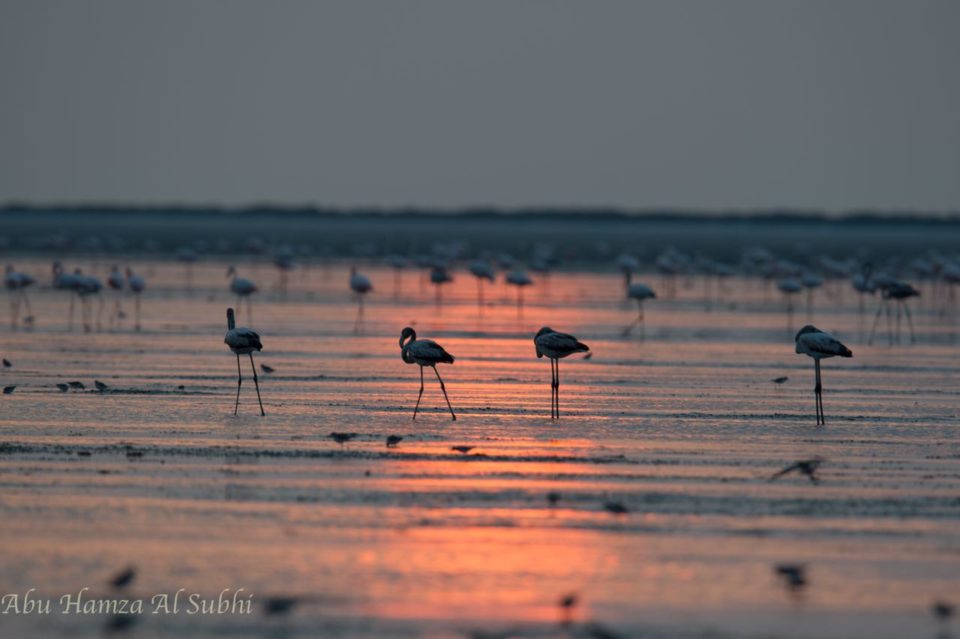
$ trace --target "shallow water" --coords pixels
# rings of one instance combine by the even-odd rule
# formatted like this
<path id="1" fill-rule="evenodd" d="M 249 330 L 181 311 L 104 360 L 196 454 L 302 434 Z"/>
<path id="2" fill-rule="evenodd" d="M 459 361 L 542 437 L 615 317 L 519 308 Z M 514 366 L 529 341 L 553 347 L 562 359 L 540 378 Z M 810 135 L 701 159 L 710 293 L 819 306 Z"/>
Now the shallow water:
<path id="1" fill-rule="evenodd" d="M 702 280 L 678 280 L 676 297 L 647 303 L 645 337 L 621 334 L 637 310 L 622 301 L 622 279 L 611 273 L 555 273 L 525 291 L 523 309 L 503 283 L 488 287 L 479 309 L 475 279 L 461 271 L 438 299 L 419 271 L 363 267 L 376 284 L 360 319 L 346 285 L 347 264 L 291 272 L 286 295 L 277 291 L 277 270 L 242 262 L 237 267 L 263 288 L 239 319 L 261 332 L 265 350 L 254 358 L 276 369 L 259 377 L 267 416 L 260 418 L 246 357 L 239 417 L 233 417 L 237 362 L 222 343 L 228 294 L 225 264 L 195 264 L 189 291 L 182 263 L 135 263 L 150 283 L 143 300 L 143 330 L 108 329 L 109 292 L 99 331 L 68 330 L 68 294 L 42 286 L 31 292 L 36 328 L 2 333 L 0 352 L 14 364 L 0 376 L 18 389 L 0 399 L 0 594 L 34 587 L 50 598 L 88 586 L 105 597 L 107 578 L 128 564 L 139 568 L 130 592 L 142 598 L 183 588 L 213 598 L 226 587 L 254 593 L 253 616 L 143 615 L 135 636 L 337 636 L 350 637 L 589 636 L 591 622 L 624 636 L 709 637 L 933 637 L 943 629 L 928 615 L 931 601 L 960 592 L 960 446 L 957 442 L 960 384 L 956 322 L 925 299 L 913 310 L 918 343 L 889 346 L 883 320 L 873 347 L 862 343 L 878 301 L 869 299 L 865 318 L 846 283 L 817 291 L 814 322 L 847 342 L 855 357 L 824 362 L 826 428 L 814 426 L 812 361 L 793 352 L 793 332 L 806 321 L 802 296 L 789 326 L 782 299 L 761 282 L 733 278 L 713 290 L 709 305 Z M 398 333 L 405 324 L 443 344 L 458 360 L 440 369 L 459 420 L 452 422 L 431 370 L 417 421 L 410 420 L 419 385 L 418 370 L 399 359 Z M 543 324 L 574 333 L 593 348 L 591 359 L 568 358 L 560 364 L 562 420 L 550 422 L 549 363 L 534 356 L 532 334 Z M 4 635 L 100 636 L 105 617 L 0 615 Z M 782 466 L 813 455 L 826 458 L 818 486 L 795 474 L 768 482 Z M 797 593 L 787 590 L 772 571 L 778 562 L 806 563 L 810 584 Z M 289 616 L 265 618 L 258 602 L 280 594 L 304 598 Z M 557 600 L 574 590 L 581 597 L 571 624 L 561 626 Z M 47 262 L 25 260 L 17 264 L 46 284 Z M 88 390 L 60 393 L 55 383 L 83 380 Z M 358 433 L 342 447 L 328 437 L 333 431 Z M 629 513 L 608 514 L 604 502 L 620 502 Z M 404 436 L 396 449 L 383 444 L 388 433 Z M 110 386 L 105 393 L 92 391 L 94 378 Z M 467 455 L 450 450 L 455 444 L 475 446 Z"/>

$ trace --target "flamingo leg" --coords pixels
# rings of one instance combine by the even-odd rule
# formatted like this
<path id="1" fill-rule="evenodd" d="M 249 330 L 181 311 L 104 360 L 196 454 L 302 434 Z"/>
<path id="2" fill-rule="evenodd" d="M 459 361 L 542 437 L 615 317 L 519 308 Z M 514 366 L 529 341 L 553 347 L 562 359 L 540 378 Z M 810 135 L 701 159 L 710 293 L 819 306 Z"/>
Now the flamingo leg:
<path id="1" fill-rule="evenodd" d="M 19 295 L 11 294 L 10 301 L 10 311 L 11 329 L 16 330 L 19 318 Z"/>
<path id="2" fill-rule="evenodd" d="M 556 419 L 560 420 L 559 395 L 560 380 L 559 371 L 559 358 L 556 361 L 556 379 L 555 383 L 556 405 Z"/>
<path id="3" fill-rule="evenodd" d="M 899 345 L 901 342 L 901 322 L 902 310 L 903 302 L 898 300 L 896 308 L 896 343 Z"/>
<path id="4" fill-rule="evenodd" d="M 140 320 L 140 314 L 141 306 L 140 308 L 141 300 L 140 295 L 138 292 L 135 297 L 135 301 L 136 323 L 135 330 L 140 331 L 141 327 Z"/>
<path id="5" fill-rule="evenodd" d="M 235 417 L 238 413 L 238 409 L 240 393 L 242 381 L 242 377 L 240 365 L 240 359 L 239 354 L 236 355 L 237 359 L 238 377 L 237 391 L 235 405 Z"/>
<path id="6" fill-rule="evenodd" d="M 453 410 L 445 389 L 445 385 L 435 365 L 433 369 L 437 377 L 439 382 L 447 404 L 452 416 L 452 421 L 456 421 L 456 416 Z"/>
<path id="7" fill-rule="evenodd" d="M 555 399 L 556 379 L 555 366 L 554 368 L 555 360 L 550 357 L 551 375 L 551 381 L 550 385 L 551 391 L 551 420 L 555 418 Z"/>
<path id="8" fill-rule="evenodd" d="M 816 378 L 815 391 L 815 395 L 817 407 L 817 424 L 820 425 L 825 424 L 825 419 L 823 414 L 822 393 L 821 374 L 820 359 L 815 359 L 815 372 Z"/>
<path id="9" fill-rule="evenodd" d="M 73 323 L 75 300 L 75 295 L 72 291 L 70 294 L 70 301 L 68 315 L 68 330 L 71 331 L 73 330 Z"/>
<path id="10" fill-rule="evenodd" d="M 911 315 L 909 307 L 906 303 L 903 303 L 904 312 L 907 320 L 910 331 L 911 340 L 911 344 L 915 343 L 915 336 L 913 324 Z"/>
<path id="11" fill-rule="evenodd" d="M 98 307 L 96 321 L 96 328 L 98 332 L 101 330 L 102 325 L 101 321 L 104 304 L 104 300 L 102 295 L 98 294 Z"/>
<path id="12" fill-rule="evenodd" d="M 265 416 L 265 411 L 264 411 L 260 394 L 256 369 L 252 355 L 252 353 L 249 354 L 251 366 L 257 394 L 258 402 L 261 412 L 261 416 Z M 239 365 L 239 358 L 238 363 Z"/>
<path id="13" fill-rule="evenodd" d="M 420 373 L 421 383 L 417 401 L 415 407 L 413 416 L 413 420 L 415 420 L 424 389 L 423 372 L 423 368 L 424 367 L 420 366 Z"/>

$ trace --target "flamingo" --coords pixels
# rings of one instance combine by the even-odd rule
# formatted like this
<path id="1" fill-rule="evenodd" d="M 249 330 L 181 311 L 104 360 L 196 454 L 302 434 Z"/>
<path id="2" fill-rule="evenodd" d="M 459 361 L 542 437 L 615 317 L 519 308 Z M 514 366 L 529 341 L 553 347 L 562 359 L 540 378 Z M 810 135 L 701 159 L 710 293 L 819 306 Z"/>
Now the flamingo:
<path id="1" fill-rule="evenodd" d="M 193 264 L 198 261 L 199 257 L 197 251 L 190 247 L 182 247 L 177 251 L 176 258 L 179 261 L 184 264 L 186 285 L 188 291 L 192 291 L 193 275 Z"/>
<path id="2" fill-rule="evenodd" d="M 454 363 L 455 358 L 441 346 L 432 340 L 424 339 L 418 340 L 415 330 L 408 326 L 402 330 L 399 342 L 401 349 L 401 358 L 406 364 L 419 364 L 421 383 L 418 398 L 412 418 L 415 420 L 424 389 L 423 368 L 428 365 L 434 370 L 447 403 L 453 422 L 457 419 L 446 392 L 444 383 L 436 367 L 439 363 Z"/>
<path id="3" fill-rule="evenodd" d="M 589 347 L 579 341 L 572 335 L 557 332 L 549 327 L 542 327 L 534 338 L 535 350 L 538 358 L 546 357 L 551 360 L 551 372 L 552 376 L 551 385 L 552 392 L 551 403 L 551 419 L 559 419 L 559 359 L 566 357 L 574 353 L 590 351 Z"/>
<path id="4" fill-rule="evenodd" d="M 230 292 L 237 296 L 237 304 L 238 314 L 242 304 L 242 300 L 246 298 L 248 313 L 248 320 L 252 322 L 252 306 L 251 295 L 259 290 L 252 280 L 245 278 L 239 277 L 235 267 L 231 265 L 227 272 L 227 277 L 232 277 L 229 288 Z"/>
<path id="5" fill-rule="evenodd" d="M 129 267 L 125 269 L 128 286 L 135 296 L 135 330 L 140 332 L 141 328 L 140 316 L 141 318 L 141 294 L 146 287 L 146 282 L 143 277 L 134 273 Z"/>
<path id="6" fill-rule="evenodd" d="M 910 330 L 911 338 L 911 343 L 915 343 L 915 337 L 911 314 L 907 305 L 907 300 L 911 297 L 920 296 L 920 292 L 909 284 L 896 281 L 885 282 L 881 289 L 881 304 L 878 308 L 868 341 L 868 345 L 872 343 L 876 328 L 882 311 L 886 308 L 888 316 L 888 329 L 890 345 L 894 343 L 893 333 L 890 329 L 888 300 L 892 300 L 897 303 L 896 322 L 896 343 L 900 343 L 901 312 L 905 313 Z"/>
<path id="7" fill-rule="evenodd" d="M 31 325 L 34 320 L 28 297 L 25 289 L 34 283 L 34 278 L 26 273 L 16 271 L 12 265 L 6 265 L 4 284 L 11 294 L 11 326 L 15 331 L 19 323 L 20 307 L 21 302 L 25 303 L 26 307 L 27 313 L 23 320 L 25 325 Z"/>
<path id="8" fill-rule="evenodd" d="M 118 265 L 113 265 L 107 279 L 107 283 L 111 290 L 115 291 L 115 302 L 113 310 L 110 317 L 110 326 L 113 327 L 115 323 L 119 327 L 120 322 L 125 316 L 121 307 L 121 301 L 123 290 L 126 284 L 124 276 L 119 270 Z"/>
<path id="9" fill-rule="evenodd" d="M 453 281 L 452 277 L 444 266 L 440 265 L 436 265 L 431 269 L 430 276 L 430 280 L 436 287 L 436 303 L 438 307 L 441 305 L 441 289 L 442 285 Z"/>
<path id="10" fill-rule="evenodd" d="M 623 335 L 628 336 L 636 325 L 641 326 L 641 336 L 643 336 L 645 331 L 644 320 L 644 311 L 643 304 L 644 300 L 656 298 L 656 293 L 646 284 L 637 282 L 629 284 L 627 290 L 627 298 L 636 300 L 638 305 L 638 317 L 624 330 Z"/>
<path id="11" fill-rule="evenodd" d="M 242 381 L 242 377 L 240 365 L 240 355 L 245 354 L 249 355 L 259 404 L 261 412 L 261 416 L 265 416 L 260 394 L 256 369 L 252 355 L 253 351 L 262 351 L 262 345 L 259 334 L 249 328 L 236 326 L 234 308 L 227 308 L 227 324 L 228 328 L 223 341 L 237 357 L 238 377 L 237 391 L 234 415 L 238 414 L 239 399 Z"/>
<path id="12" fill-rule="evenodd" d="M 401 287 L 401 281 L 402 271 L 406 268 L 408 261 L 406 257 L 394 254 L 395 255 L 388 255 L 385 261 L 393 268 L 393 295 L 395 299 L 399 296 L 399 291 Z"/>
<path id="13" fill-rule="evenodd" d="M 355 266 L 351 266 L 350 273 L 349 285 L 353 292 L 356 293 L 358 302 L 358 311 L 355 323 L 355 331 L 359 330 L 359 325 L 363 315 L 363 301 L 366 294 L 373 290 L 373 286 L 369 278 L 365 275 L 358 272 Z"/>
<path id="14" fill-rule="evenodd" d="M 792 297 L 797 294 L 802 290 L 803 286 L 800 281 L 793 277 L 787 277 L 777 281 L 776 286 L 785 296 L 786 301 L 787 321 L 787 326 L 788 330 L 792 330 L 793 303 Z"/>
<path id="15" fill-rule="evenodd" d="M 524 287 L 532 285 L 533 281 L 527 274 L 523 268 L 517 267 L 508 273 L 505 279 L 506 283 L 517 287 L 517 304 L 518 314 L 522 313 L 523 303 L 523 291 Z"/>
<path id="16" fill-rule="evenodd" d="M 817 425 L 825 424 L 822 400 L 821 369 L 820 360 L 826 358 L 837 356 L 848 358 L 852 357 L 852 351 L 830 334 L 811 325 L 806 325 L 795 335 L 795 353 L 800 354 L 805 354 L 813 358 L 815 363 L 815 391 L 817 419 Z"/>
<path id="17" fill-rule="evenodd" d="M 70 301 L 68 315 L 68 330 L 73 331 L 73 318 L 74 314 L 75 298 L 79 281 L 76 275 L 64 272 L 62 264 L 57 260 L 52 266 L 53 278 L 53 288 L 60 290 L 65 290 L 70 292 Z"/>
<path id="18" fill-rule="evenodd" d="M 89 307 L 88 297 L 96 294 L 98 301 L 98 306 L 96 324 L 97 331 L 101 330 L 101 319 L 103 307 L 103 298 L 99 295 L 103 285 L 100 280 L 93 276 L 84 275 L 78 267 L 74 272 L 75 282 L 75 290 L 81 301 L 81 309 L 85 332 L 91 332 L 91 315 L 92 311 Z"/>
<path id="19" fill-rule="evenodd" d="M 490 263 L 485 260 L 475 260 L 469 266 L 469 270 L 475 277 L 477 281 L 478 306 L 482 311 L 484 303 L 483 284 L 483 280 L 485 279 L 492 283 L 495 281 L 495 273 Z"/>
<path id="20" fill-rule="evenodd" d="M 281 295 L 286 295 L 287 287 L 288 272 L 294 268 L 294 253 L 292 248 L 288 245 L 283 245 L 278 250 L 273 259 L 273 263 L 278 269 L 280 273 L 279 282 L 279 288 Z"/>
<path id="21" fill-rule="evenodd" d="M 631 279 L 633 272 L 639 269 L 640 263 L 638 259 L 632 255 L 624 253 L 619 255 L 615 261 L 617 268 L 621 271 L 624 276 L 624 281 L 625 291 L 629 288 Z"/>
<path id="22" fill-rule="evenodd" d="M 810 321 L 813 315 L 813 298 L 814 290 L 823 284 L 823 278 L 817 274 L 812 272 L 807 272 L 802 275 L 800 282 L 807 292 L 806 301 L 806 310 L 807 320 Z"/>

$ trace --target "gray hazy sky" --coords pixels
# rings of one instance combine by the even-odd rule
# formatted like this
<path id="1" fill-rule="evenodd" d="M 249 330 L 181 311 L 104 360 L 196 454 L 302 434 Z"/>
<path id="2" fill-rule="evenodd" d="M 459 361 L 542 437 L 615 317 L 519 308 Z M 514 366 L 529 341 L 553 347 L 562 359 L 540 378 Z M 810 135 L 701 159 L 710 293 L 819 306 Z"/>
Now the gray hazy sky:
<path id="1" fill-rule="evenodd" d="M 240 204 L 262 202 L 397 206 L 528 205 L 727 208 L 789 207 L 960 210 L 960 2 L 816 1 L 473 1 L 372 1 L 120 0 L 94 1 L 0 0 L 0 198 L 46 202 L 79 200 Z"/>

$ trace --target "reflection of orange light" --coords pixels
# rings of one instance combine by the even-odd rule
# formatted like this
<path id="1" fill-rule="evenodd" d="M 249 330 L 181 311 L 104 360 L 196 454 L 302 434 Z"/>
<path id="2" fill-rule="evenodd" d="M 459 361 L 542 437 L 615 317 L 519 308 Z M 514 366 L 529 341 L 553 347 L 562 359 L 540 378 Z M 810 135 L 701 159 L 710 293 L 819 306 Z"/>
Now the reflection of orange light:
<path id="1" fill-rule="evenodd" d="M 370 584 L 371 614 L 396 618 L 452 618 L 519 619 L 550 622 L 560 618 L 556 602 L 562 594 L 587 585 L 578 581 L 584 574 L 600 578 L 617 567 L 602 547 L 591 542 L 596 541 L 592 533 L 563 532 L 560 539 L 538 532 L 505 528 L 417 528 L 398 540 L 399 545 L 377 548 L 380 559 L 392 569 L 407 574 L 431 574 L 435 581 L 429 587 L 401 599 L 381 584 Z M 444 581 L 456 582 L 464 573 L 476 576 L 468 593 L 443 587 Z M 483 592 L 482 601 L 475 595 Z"/>

